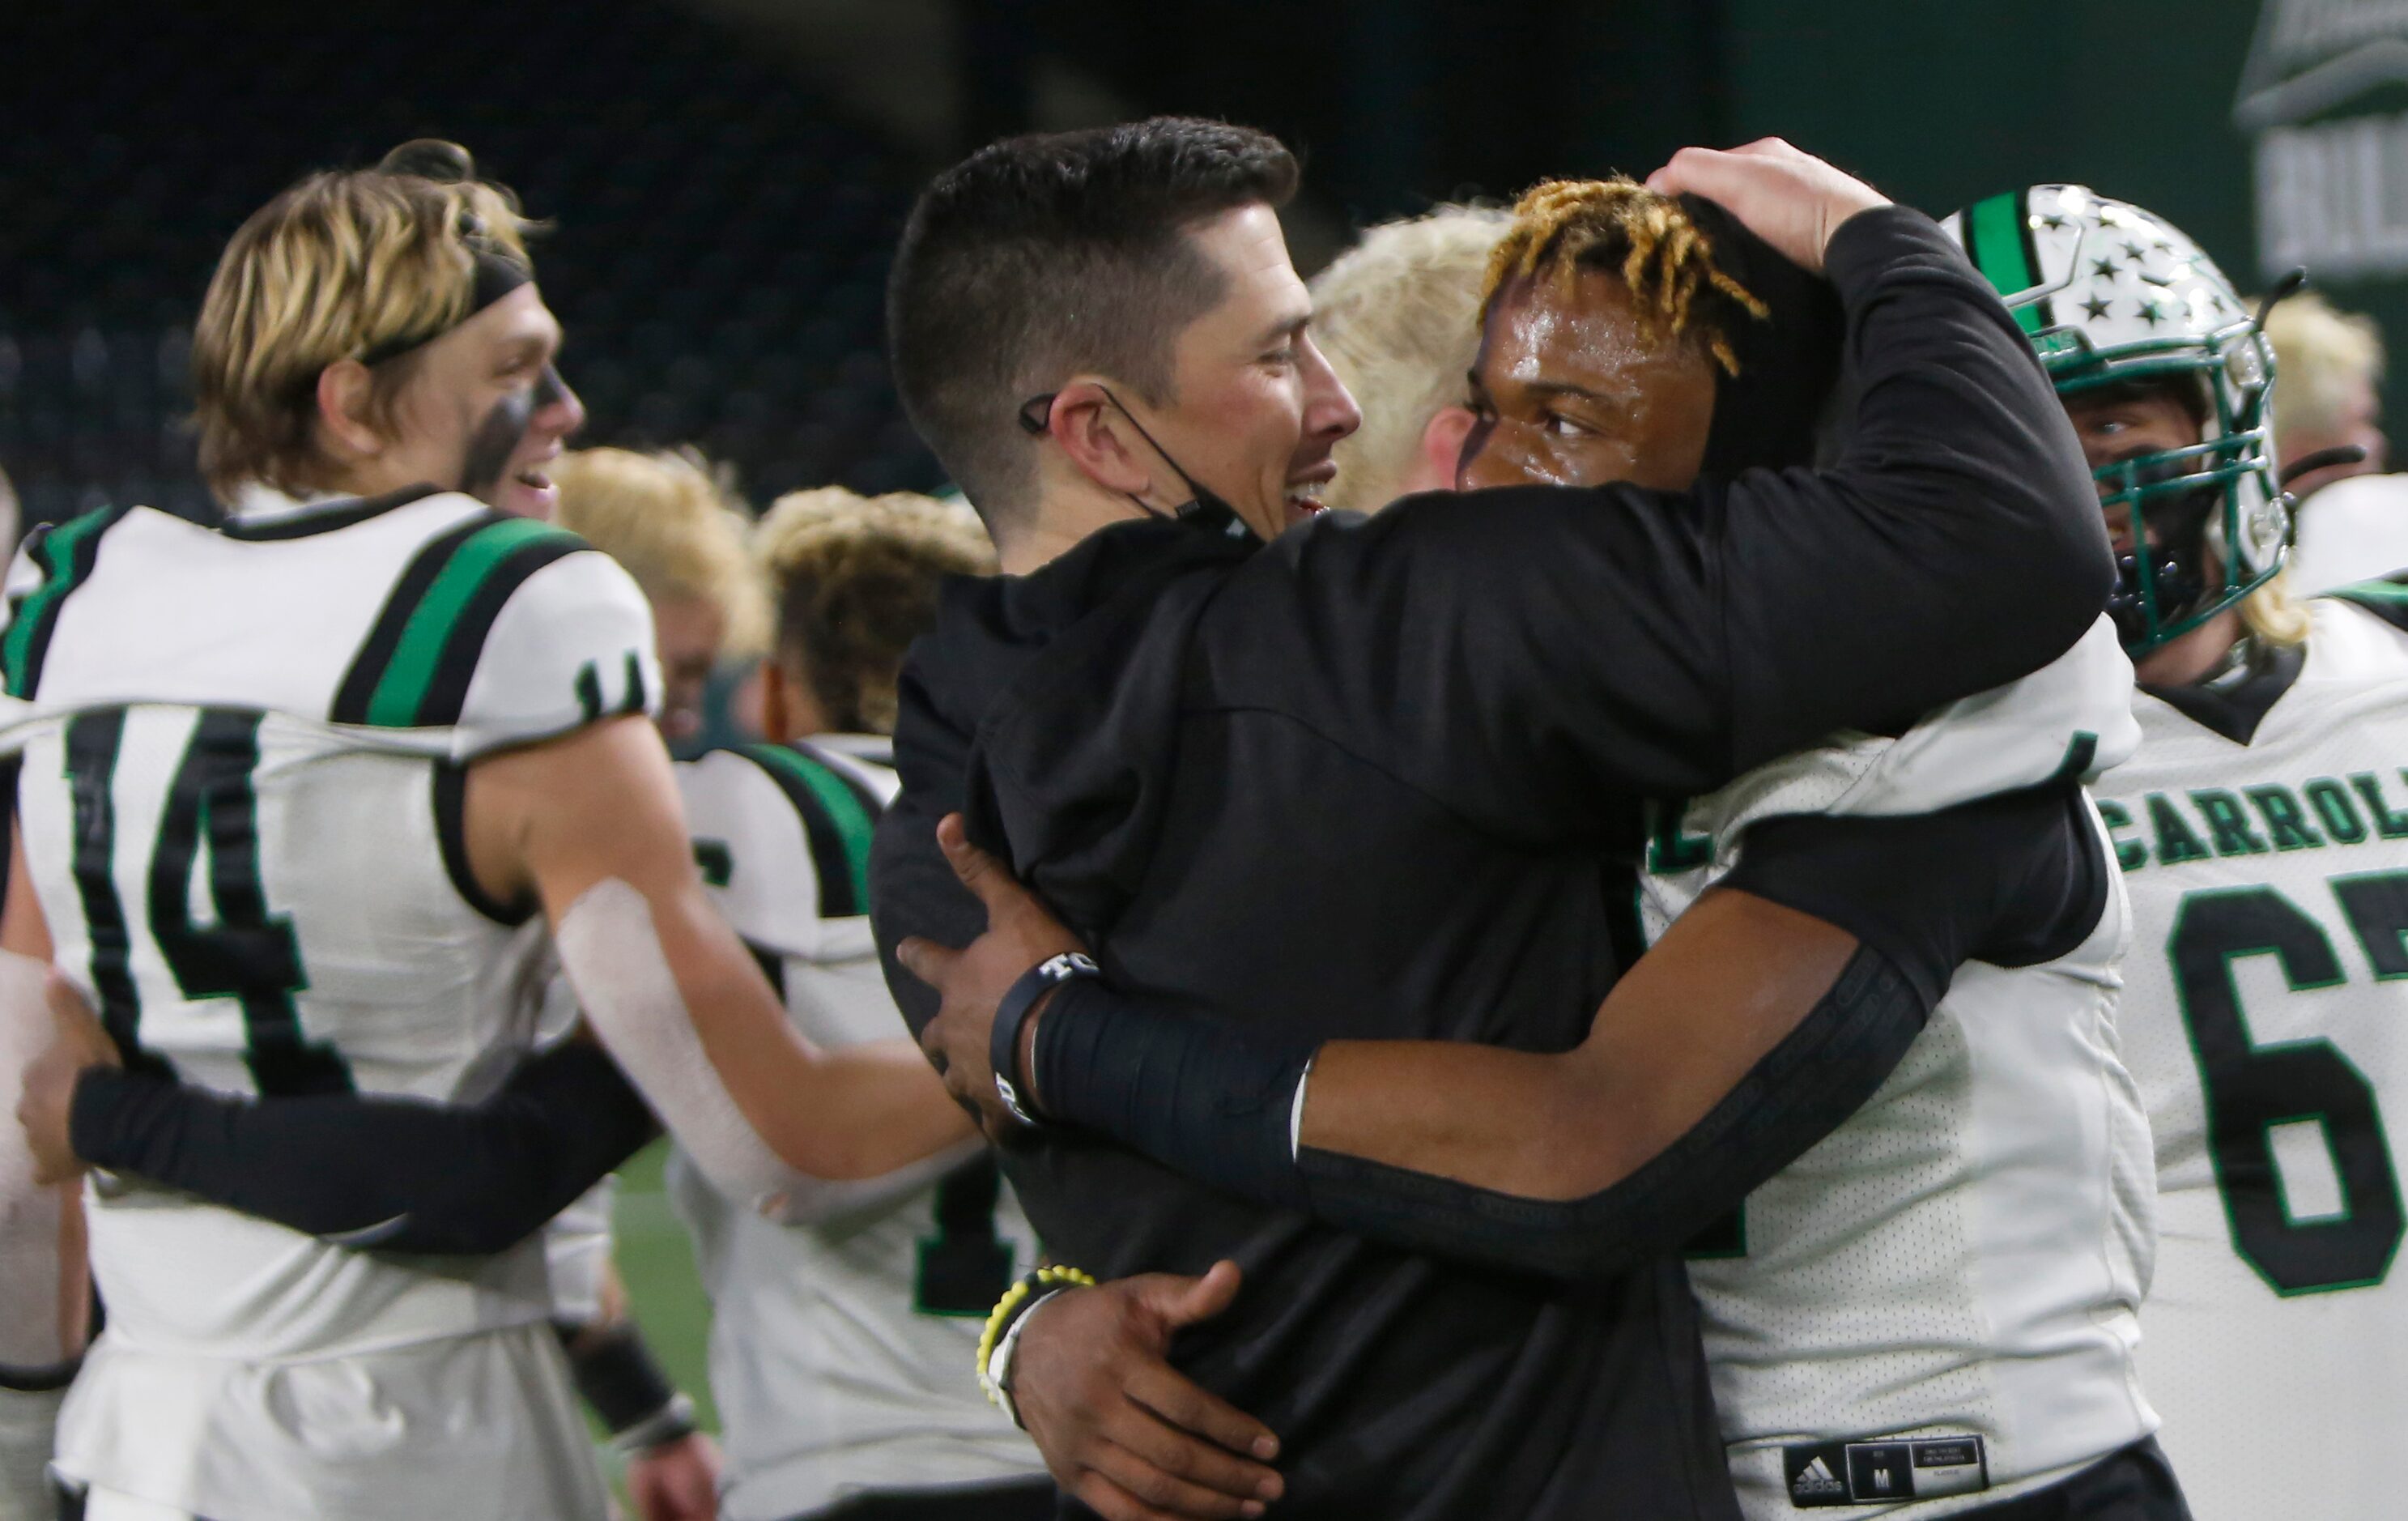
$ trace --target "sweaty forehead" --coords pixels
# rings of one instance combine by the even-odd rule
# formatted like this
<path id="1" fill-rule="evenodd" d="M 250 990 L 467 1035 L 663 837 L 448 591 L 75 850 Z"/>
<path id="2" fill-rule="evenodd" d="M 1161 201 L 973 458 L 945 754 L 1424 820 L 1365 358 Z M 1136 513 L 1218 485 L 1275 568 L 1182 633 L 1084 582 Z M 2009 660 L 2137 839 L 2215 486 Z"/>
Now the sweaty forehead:
<path id="1" fill-rule="evenodd" d="M 1479 361 L 1479 378 L 1486 385 L 1589 386 L 1605 380 L 1627 383 L 1634 371 L 1650 367 L 1678 353 L 1682 346 L 1663 340 L 1640 320 L 1626 287 L 1607 274 L 1585 270 L 1569 281 L 1552 278 L 1519 280 L 1500 292 L 1490 311 Z"/>

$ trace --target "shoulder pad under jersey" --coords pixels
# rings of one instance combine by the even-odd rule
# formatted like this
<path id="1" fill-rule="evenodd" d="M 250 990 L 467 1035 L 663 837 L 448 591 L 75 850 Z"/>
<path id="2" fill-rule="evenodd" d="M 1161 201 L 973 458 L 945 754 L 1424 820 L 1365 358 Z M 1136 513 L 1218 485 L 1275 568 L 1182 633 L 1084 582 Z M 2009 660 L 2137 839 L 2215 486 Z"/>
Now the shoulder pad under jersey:
<path id="1" fill-rule="evenodd" d="M 451 753 L 463 760 L 500 748 L 557 736 L 613 715 L 654 712 L 661 689 L 649 606 L 625 570 L 574 534 L 531 520 L 484 512 L 426 542 L 399 578 L 338 686 L 328 716 L 336 723 L 384 727 L 452 729 Z"/>

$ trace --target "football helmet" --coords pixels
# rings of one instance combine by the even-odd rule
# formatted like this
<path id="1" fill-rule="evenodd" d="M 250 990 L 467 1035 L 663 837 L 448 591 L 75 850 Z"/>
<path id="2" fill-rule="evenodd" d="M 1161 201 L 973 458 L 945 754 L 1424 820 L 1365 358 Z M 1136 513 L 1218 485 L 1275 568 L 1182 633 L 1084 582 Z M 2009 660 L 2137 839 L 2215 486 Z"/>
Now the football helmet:
<path id="1" fill-rule="evenodd" d="M 2205 420 L 2198 444 L 2143 455 L 2099 467 L 2102 510 L 2128 512 L 2132 548 L 2118 554 L 2119 580 L 2110 607 L 2128 652 L 2137 655 L 2189 630 L 2254 592 L 2281 569 L 2292 538 L 2292 502 L 2279 485 L 2271 442 L 2273 352 L 2258 319 L 2195 241 L 2148 211 L 2074 185 L 2046 184 L 1988 197 L 1947 218 L 1944 224 L 2023 328 L 2061 398 L 2107 386 L 2185 378 L 2198 388 Z"/>

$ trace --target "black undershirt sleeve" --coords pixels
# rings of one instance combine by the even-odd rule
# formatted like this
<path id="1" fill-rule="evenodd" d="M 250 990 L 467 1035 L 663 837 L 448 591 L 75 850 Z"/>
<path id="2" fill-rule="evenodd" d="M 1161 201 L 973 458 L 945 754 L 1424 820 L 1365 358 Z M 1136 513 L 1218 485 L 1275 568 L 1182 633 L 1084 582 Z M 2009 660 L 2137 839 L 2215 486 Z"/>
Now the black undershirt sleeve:
<path id="1" fill-rule="evenodd" d="M 477 1105 L 449 1105 L 401 1097 L 351 1094 L 246 1099 L 183 1085 L 165 1074 L 93 1068 L 79 1078 L 70 1112 L 70 1140 L 78 1155 L 92 1166 L 136 1175 L 342 1245 L 413 1255 L 487 1255 L 509 1248 L 539 1228 L 660 1132 L 650 1111 L 599 1047 L 569 1040 L 524 1061 L 495 1094 Z"/>
<path id="2" fill-rule="evenodd" d="M 1107 1133 L 1168 1166 L 1268 1206 L 1305 1209 L 1327 1222 L 1400 1246 L 1569 1279 L 1603 1278 L 1684 1242 L 1863 1107 L 1899 1061 L 1966 959 L 2028 966 L 2068 953 L 2097 926 L 2110 886 L 2102 852 L 2078 789 L 2058 785 L 1985 800 L 1934 814 L 1895 818 L 1797 817 L 1756 825 L 1726 884 L 1819 916 L 1858 937 L 1859 949 L 1815 1009 L 1689 1131 L 1627 1178 L 1587 1198 L 1560 1201 L 1527 1198 L 1312 1147 L 1288 1157 L 1288 1103 L 1307 1053 L 1263 1033 L 1085 983 L 1065 986 L 1038 1025 L 1039 1087 L 1049 1113 Z"/>

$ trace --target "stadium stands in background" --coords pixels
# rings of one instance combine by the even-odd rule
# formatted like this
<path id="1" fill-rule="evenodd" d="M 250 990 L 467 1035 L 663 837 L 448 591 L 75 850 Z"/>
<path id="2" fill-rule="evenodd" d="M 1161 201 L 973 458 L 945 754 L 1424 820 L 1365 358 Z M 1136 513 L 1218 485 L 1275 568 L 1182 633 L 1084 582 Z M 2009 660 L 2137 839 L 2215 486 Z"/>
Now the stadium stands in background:
<path id="1" fill-rule="evenodd" d="M 244 215 L 308 168 L 370 165 L 392 144 L 418 135 L 454 137 L 554 227 L 536 247 L 545 294 L 570 332 L 563 366 L 592 412 L 584 441 L 650 446 L 695 441 L 736 466 L 752 499 L 834 481 L 867 493 L 934 486 L 941 474 L 902 419 L 882 362 L 881 306 L 887 258 L 912 187 L 911 175 L 876 136 L 835 118 L 803 85 L 713 24 L 655 0 L 592 0 L 572 8 L 521 0 L 429 0 L 198 7 L 134 0 L 125 4 L 34 7 L 14 20 L 16 55 L 44 62 L 16 88 L 0 170 L 0 461 L 19 483 L 29 525 L 115 501 L 206 510 L 186 430 L 189 329 L 218 251 Z"/>

